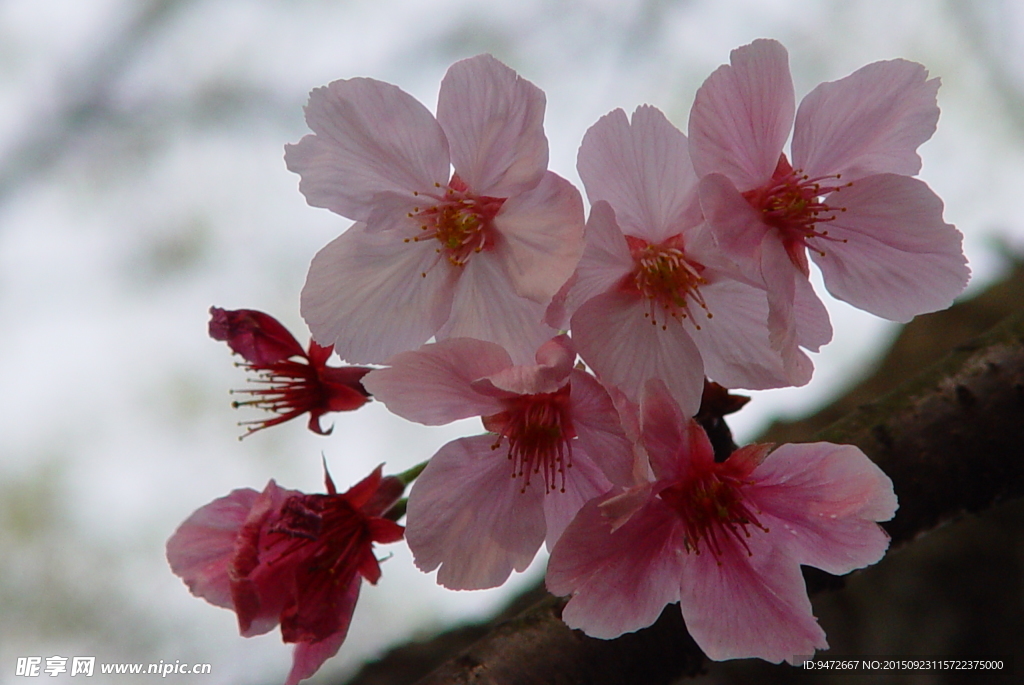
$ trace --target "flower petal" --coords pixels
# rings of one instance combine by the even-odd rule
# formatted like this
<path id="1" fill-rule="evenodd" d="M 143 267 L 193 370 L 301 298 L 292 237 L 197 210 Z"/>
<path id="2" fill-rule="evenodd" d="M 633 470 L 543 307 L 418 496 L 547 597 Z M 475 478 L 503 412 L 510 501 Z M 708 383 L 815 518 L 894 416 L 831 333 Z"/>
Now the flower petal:
<path id="1" fill-rule="evenodd" d="M 934 134 L 939 115 L 936 99 L 940 79 L 928 79 L 928 73 L 922 65 L 904 60 L 893 60 L 870 64 L 839 80 L 820 84 L 803 99 L 797 113 L 792 146 L 794 166 L 813 178 L 840 173 L 844 181 L 879 173 L 918 174 L 922 163 L 915 149 Z"/>
<path id="2" fill-rule="evenodd" d="M 604 498 L 593 500 L 584 506 L 554 547 L 549 561 L 546 582 L 549 591 L 557 595 L 574 595 L 562 611 L 562 618 L 568 626 L 582 630 L 592 637 L 611 639 L 653 624 L 665 606 L 679 600 L 680 557 L 676 550 L 683 548 L 677 518 L 657 500 L 653 500 L 612 533 L 611 522 L 604 516 L 600 507 Z"/>
<path id="3" fill-rule="evenodd" d="M 735 263 L 744 274 L 759 280 L 755 275 L 758 251 L 768 229 L 757 212 L 738 191 L 732 181 L 722 174 L 715 173 L 702 178 L 699 185 L 701 205 L 716 244 L 723 250 L 725 257 Z"/>
<path id="4" fill-rule="evenodd" d="M 864 178 L 828 197 L 830 203 L 841 203 L 847 209 L 828 224 L 828 239 L 816 239 L 812 246 L 811 256 L 821 269 L 827 289 L 835 297 L 874 314 L 894 321 L 905 322 L 919 314 L 947 308 L 966 286 L 970 273 L 962 249 L 962 234 L 942 219 L 943 202 L 921 180 L 894 174 L 880 174 Z"/>
<path id="5" fill-rule="evenodd" d="M 528 366 L 508 366 L 472 383 L 474 390 L 490 397 L 508 397 L 512 394 L 519 395 L 527 395 L 556 392 L 565 385 L 576 359 L 576 353 L 567 335 L 559 335 L 540 346 L 535 356 L 537 364 Z"/>
<path id="6" fill-rule="evenodd" d="M 769 340 L 773 348 L 781 354 L 786 372 L 792 379 L 809 379 L 813 371 L 813 363 L 799 350 L 800 338 L 796 309 L 797 291 L 803 287 L 798 284 L 806 278 L 793 263 L 783 243 L 770 233 L 762 242 L 761 255 L 761 274 L 767 290 L 769 312 L 768 317 Z M 820 324 L 816 322 L 812 325 L 805 322 L 804 335 L 820 335 Z"/>
<path id="7" fill-rule="evenodd" d="M 473 381 L 488 376 L 511 366 L 511 360 L 506 351 L 497 344 L 465 338 L 453 338 L 433 344 L 424 345 L 420 350 L 401 353 L 390 359 L 388 368 L 374 370 L 364 378 L 364 386 L 392 412 L 406 419 L 427 425 L 443 425 L 459 419 L 496 413 L 504 409 L 497 399 L 481 395 L 470 386 Z"/>
<path id="8" fill-rule="evenodd" d="M 727 538 L 720 556 L 706 553 L 687 555 L 681 579 L 681 609 L 690 634 L 708 657 L 714 660 L 756 657 L 775 663 L 785 660 L 793 662 L 796 656 L 813 654 L 815 650 L 828 648 L 825 634 L 814 618 L 798 563 L 781 550 L 772 547 L 766 535 L 756 532 L 744 541 L 750 551 L 733 538 Z"/>
<path id="9" fill-rule="evenodd" d="M 212 306 L 209 311 L 211 318 L 208 328 L 209 336 L 216 340 L 227 342 L 232 351 L 240 355 L 250 363 L 261 366 L 273 364 L 295 356 L 306 357 L 306 352 L 290 332 L 274 317 L 256 310 L 226 310 Z"/>
<path id="10" fill-rule="evenodd" d="M 338 630 L 329 636 L 319 641 L 313 642 L 299 642 L 293 653 L 293 663 L 287 679 L 285 685 L 297 685 L 300 681 L 312 676 L 326 660 L 336 655 L 345 639 L 359 593 L 361 583 L 360 578 L 356 575 L 349 585 L 339 606 L 339 612 L 342 619 Z"/>
<path id="11" fill-rule="evenodd" d="M 301 312 L 319 344 L 334 344 L 336 352 L 344 359 L 361 363 L 381 363 L 396 353 L 418 347 L 439 329 L 449 316 L 455 281 L 460 272 L 436 254 L 434 247 L 428 243 L 405 242 L 397 232 L 369 232 L 364 224 L 357 224 L 323 248 L 313 259 L 301 297 Z"/>
<path id="12" fill-rule="evenodd" d="M 272 479 L 256 499 L 236 539 L 229 575 L 233 603 L 242 636 L 249 637 L 265 633 L 277 626 L 283 610 L 294 601 L 294 585 L 288 581 L 290 565 L 278 563 L 288 553 L 288 546 L 281 543 L 281 536 L 268 536 L 268 525 L 281 511 L 284 504 L 290 497 L 302 495 L 297 491 L 280 488 Z"/>
<path id="13" fill-rule="evenodd" d="M 494 227 L 500 237 L 495 252 L 504 262 L 512 284 L 519 295 L 546 305 L 573 273 L 583 251 L 584 219 L 582 200 L 578 190 L 570 182 L 548 171 L 536 187 L 508 199 L 494 220 Z"/>
<path id="14" fill-rule="evenodd" d="M 753 484 L 745 492 L 763 515 L 758 517 L 777 545 L 784 547 L 797 563 L 814 566 L 833 574 L 842 574 L 875 563 L 884 555 L 890 540 L 876 522 L 891 520 L 898 506 L 891 480 L 855 446 L 823 443 L 781 445 L 752 474 Z"/>
<path id="15" fill-rule="evenodd" d="M 782 353 L 771 346 L 768 324 L 768 300 L 765 290 L 751 286 L 723 275 L 716 278 L 707 271 L 704 277 L 715 280 L 699 290 L 709 311 L 714 317 L 701 320 L 701 329 L 690 332 L 704 360 L 706 376 L 728 388 L 764 389 L 806 384 L 811 378 L 812 365 L 808 358 L 804 364 L 786 366 Z M 798 349 L 792 354 L 803 355 Z"/>
<path id="16" fill-rule="evenodd" d="M 686 415 L 694 415 L 698 410 L 703 389 L 704 368 L 699 351 L 685 328 L 676 319 L 669 317 L 664 326 L 652 324 L 643 301 L 638 296 L 614 292 L 593 297 L 576 311 L 571 320 L 574 341 L 580 355 L 604 383 L 617 386 L 634 401 L 640 397 L 644 383 L 650 378 L 661 378 Z"/>
<path id="17" fill-rule="evenodd" d="M 548 320 L 561 325 L 585 302 L 616 287 L 632 270 L 634 266 L 628 245 L 616 221 L 615 212 L 606 201 L 598 201 L 592 206 L 586 229 L 586 241 L 584 250 L 569 287 L 559 294 L 548 311 Z"/>
<path id="18" fill-rule="evenodd" d="M 448 145 L 443 131 L 429 111 L 414 98 L 395 86 L 368 78 L 355 78 L 335 82 L 312 91 L 306 110 L 306 120 L 313 133 L 302 138 L 299 143 L 285 146 L 285 159 L 288 169 L 301 175 L 300 190 L 311 206 L 325 208 L 357 221 L 367 221 L 377 193 L 391 191 L 411 196 L 414 190 L 423 193 L 436 191 L 436 184 L 446 185 L 449 179 Z"/>
<path id="19" fill-rule="evenodd" d="M 809 280 L 805 279 L 797 279 L 794 306 L 794 314 L 796 318 L 797 334 L 797 341 L 799 345 L 813 352 L 819 351 L 820 347 L 831 342 L 833 335 L 833 331 L 827 309 L 814 290 Z"/>
<path id="20" fill-rule="evenodd" d="M 234 554 L 237 536 L 260 494 L 254 490 L 246 488 L 233 490 L 229 495 L 219 498 L 200 508 L 182 523 L 167 542 L 166 553 L 172 572 L 184 581 L 192 594 L 220 607 L 233 608 L 228 571 Z"/>
<path id="21" fill-rule="evenodd" d="M 761 186 L 772 177 L 793 123 L 795 107 L 795 96 L 788 66 L 788 55 L 784 47 L 776 41 L 761 39 L 732 51 L 730 57 L 731 64 L 719 67 L 704 83 L 696 94 L 689 121 L 690 154 L 698 177 L 713 173 L 724 173 L 741 192 Z"/>
<path id="22" fill-rule="evenodd" d="M 546 545 L 549 551 L 553 548 L 575 516 L 587 502 L 607 493 L 613 485 L 578 444 L 573 450 L 571 462 L 572 467 L 565 472 L 565 481 L 564 490 L 554 489 L 544 495 L 543 501 L 546 529 Z"/>
<path id="23" fill-rule="evenodd" d="M 455 291 L 448 321 L 435 333 L 438 340 L 456 337 L 466 337 L 495 342 L 507 350 L 516 366 L 534 364 L 536 349 L 559 332 L 543 323 L 546 305 L 517 295 L 501 262 L 492 253 L 483 252 L 473 256 L 464 267 Z"/>
<path id="24" fill-rule="evenodd" d="M 570 394 L 572 405 L 572 420 L 577 433 L 577 443 L 612 483 L 624 486 L 632 485 L 633 445 L 624 432 L 619 415 L 609 394 L 594 377 L 581 370 L 573 370 L 570 376 Z"/>
<path id="25" fill-rule="evenodd" d="M 416 482 L 409 497 L 406 537 L 417 567 L 426 573 L 438 568 L 437 582 L 450 589 L 482 589 L 501 585 L 513 570 L 522 572 L 530 564 L 545 537 L 545 524 L 542 506 L 543 488 L 530 487 L 521 492 L 522 480 L 511 477 L 512 465 L 503 453 L 492 449 L 493 436 L 483 435 L 453 441 L 442 447 L 434 456 Z"/>
<path id="26" fill-rule="evenodd" d="M 547 168 L 548 158 L 548 144 L 543 129 L 545 95 L 540 89 L 491 56 L 484 54 L 457 62 L 450 67 L 442 82 L 438 100 L 437 117 L 449 140 L 453 165 L 457 173 L 476 194 L 496 197 L 510 197 L 530 189 L 538 183 Z"/>
<path id="27" fill-rule="evenodd" d="M 603 117 L 589 129 L 579 150 L 577 167 L 591 204 L 604 200 L 614 208 L 617 220 L 625 233 L 639 237 L 651 243 L 659 243 L 702 221 L 696 195 L 697 178 L 689 158 L 686 136 L 668 121 L 660 110 L 645 104 L 635 110 L 631 124 L 622 110 L 618 108 Z"/>
<path id="28" fill-rule="evenodd" d="M 714 449 L 705 431 L 695 421 L 684 415 L 660 379 L 653 379 L 646 384 L 641 405 L 642 441 L 647 451 L 655 477 L 662 481 L 684 481 L 693 470 L 701 471 L 710 468 L 714 462 Z"/>

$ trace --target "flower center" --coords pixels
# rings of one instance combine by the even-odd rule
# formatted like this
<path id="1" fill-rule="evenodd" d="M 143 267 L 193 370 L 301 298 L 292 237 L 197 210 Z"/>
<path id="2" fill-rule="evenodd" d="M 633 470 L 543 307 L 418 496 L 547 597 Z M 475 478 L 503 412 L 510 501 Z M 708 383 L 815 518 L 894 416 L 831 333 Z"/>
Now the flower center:
<path id="1" fill-rule="evenodd" d="M 701 274 L 706 269 L 703 265 L 687 257 L 684 251 L 682 236 L 678 234 L 660 244 L 651 244 L 644 240 L 630 235 L 625 235 L 634 263 L 634 269 L 623 286 L 626 290 L 638 294 L 648 301 L 648 312 L 644 314 L 654 325 L 658 325 L 659 310 L 664 313 L 660 323 L 663 329 L 667 328 L 668 316 L 680 320 L 691 317 L 697 330 L 701 328 L 691 310 L 690 303 L 695 303 L 706 312 L 708 318 L 712 317 L 699 290 L 700 286 L 706 285 L 708 281 Z"/>
<path id="2" fill-rule="evenodd" d="M 521 492 L 525 492 L 531 481 L 532 476 L 542 474 L 545 485 L 545 494 L 557 490 L 565 493 L 566 469 L 572 468 L 572 452 L 571 441 L 576 435 L 570 415 L 570 386 L 568 383 L 556 392 L 519 396 L 505 400 L 507 409 L 500 413 L 482 418 L 486 430 L 499 434 L 491 449 L 498 449 L 503 439 L 508 440 L 508 459 L 513 463 L 512 478 L 523 478 Z"/>
<path id="3" fill-rule="evenodd" d="M 783 153 L 769 183 L 762 187 L 745 192 L 743 196 L 753 208 L 760 212 L 764 223 L 778 230 L 791 261 L 807 276 L 809 272 L 805 249 L 808 247 L 823 255 L 820 249 L 808 245 L 807 240 L 814 238 L 836 240 L 818 225 L 833 221 L 838 213 L 846 212 L 846 208 L 827 204 L 830 194 L 852 185 L 852 182 L 839 184 L 840 174 L 812 178 L 798 170 L 794 170 Z"/>
<path id="4" fill-rule="evenodd" d="M 416 207 L 407 215 L 420 221 L 420 232 L 417 236 L 405 239 L 405 242 L 416 242 L 435 238 L 439 244 L 435 251 L 444 255 L 453 266 L 464 266 L 471 255 L 494 247 L 493 220 L 504 202 L 504 198 L 476 196 L 468 192 L 468 186 L 457 175 L 453 175 L 448 187 L 441 193 L 428 195 L 437 203 L 425 208 Z"/>
<path id="5" fill-rule="evenodd" d="M 344 495 L 328 494 L 324 495 L 293 495 L 284 502 L 278 520 L 269 528 L 266 543 L 267 565 L 293 563 L 294 600 L 285 606 L 280 616 L 283 639 L 287 642 L 305 642 L 321 640 L 338 631 L 342 616 L 337 609 L 340 593 L 345 592 L 358 573 L 374 583 L 380 575 L 379 563 L 372 552 L 373 537 L 370 531 L 367 517 L 353 507 Z M 283 542 L 272 557 L 270 550 Z"/>
<path id="6" fill-rule="evenodd" d="M 685 543 L 687 550 L 699 554 L 701 542 L 716 558 L 721 555 L 723 544 L 731 535 L 750 553 L 746 540 L 751 534 L 747 527 L 752 526 L 767 532 L 747 505 L 741 493 L 742 480 L 726 472 L 728 462 L 714 465 L 714 470 L 686 481 L 673 484 L 663 490 L 657 495 L 681 517 L 685 532 Z"/>
<path id="7" fill-rule="evenodd" d="M 369 547 L 372 541 L 367 528 L 367 519 L 351 505 L 343 495 L 292 495 L 282 506 L 280 518 L 268 532 L 286 535 L 294 540 L 284 554 L 294 553 L 304 547 L 308 555 L 307 568 L 311 574 L 324 573 L 331 577 L 351 579 L 362 561 L 362 550 Z"/>

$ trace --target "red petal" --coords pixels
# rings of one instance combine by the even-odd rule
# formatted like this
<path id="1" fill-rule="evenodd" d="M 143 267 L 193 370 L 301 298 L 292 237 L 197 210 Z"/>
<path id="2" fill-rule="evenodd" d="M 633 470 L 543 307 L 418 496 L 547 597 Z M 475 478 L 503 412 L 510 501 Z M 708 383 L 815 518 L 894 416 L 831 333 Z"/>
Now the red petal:
<path id="1" fill-rule="evenodd" d="M 216 340 L 226 341 L 234 352 L 240 355 L 252 364 L 259 366 L 273 364 L 295 356 L 306 357 L 305 351 L 291 333 L 278 321 L 267 314 L 254 310 L 226 310 L 211 306 L 210 312 L 209 335 Z"/>

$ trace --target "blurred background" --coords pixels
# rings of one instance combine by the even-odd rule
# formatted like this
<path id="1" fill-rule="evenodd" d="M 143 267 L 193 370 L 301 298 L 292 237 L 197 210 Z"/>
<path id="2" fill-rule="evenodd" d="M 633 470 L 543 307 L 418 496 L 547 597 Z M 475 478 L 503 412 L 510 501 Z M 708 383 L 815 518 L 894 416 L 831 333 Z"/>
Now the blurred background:
<path id="1" fill-rule="evenodd" d="M 1024 181 L 1024 7 L 1015 0 L 674 0 L 346 0 L 0 0 L 0 445 L 0 683 L 13 682 L 17 656 L 95 655 L 98 662 L 209 662 L 213 672 L 202 683 L 282 683 L 292 658 L 277 632 L 248 640 L 238 637 L 234 614 L 191 597 L 164 561 L 164 541 L 193 510 L 239 486 L 261 489 L 268 479 L 309 492 L 322 491 L 321 454 L 344 489 L 382 462 L 394 473 L 421 461 L 449 439 L 481 431 L 478 421 L 431 429 L 394 419 L 374 403 L 354 415 L 334 415 L 335 433 L 326 439 L 307 432 L 301 420 L 240 440 L 236 421 L 262 418 L 256 410 L 232 410 L 228 390 L 246 383 L 227 347 L 205 335 L 209 306 L 261 309 L 281 319 L 306 341 L 297 301 L 311 256 L 350 222 L 306 205 L 282 159 L 283 146 L 307 133 L 301 112 L 309 90 L 335 79 L 366 75 L 397 84 L 433 109 L 440 80 L 451 61 L 489 51 L 547 92 L 551 169 L 577 183 L 575 152 L 586 129 L 609 110 L 653 103 L 683 130 L 694 91 L 732 49 L 757 37 L 775 37 L 788 46 L 798 99 L 820 81 L 837 79 L 871 61 L 901 57 L 920 62 L 941 79 L 939 131 L 922 149 L 923 177 L 946 202 L 945 219 L 961 228 L 974 275 L 969 294 L 1000 277 L 1012 254 L 1024 253 L 1024 222 L 1016 206 Z M 394 644 L 490 613 L 543 573 L 543 560 L 498 591 L 449 593 L 415 570 L 404 545 L 382 547 L 384 577 L 376 588 L 365 586 L 346 646 L 318 675 L 318 682 L 336 680 Z M 798 416 L 838 395 L 874 361 L 897 328 L 840 303 L 830 302 L 836 339 L 816 359 L 816 375 L 809 387 L 760 393 L 731 423 L 742 444 L 774 419 Z"/>

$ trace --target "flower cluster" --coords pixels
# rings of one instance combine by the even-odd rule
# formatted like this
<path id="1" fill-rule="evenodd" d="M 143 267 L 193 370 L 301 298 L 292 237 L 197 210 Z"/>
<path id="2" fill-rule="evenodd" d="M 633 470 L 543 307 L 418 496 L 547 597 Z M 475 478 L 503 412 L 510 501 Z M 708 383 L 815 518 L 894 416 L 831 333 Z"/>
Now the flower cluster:
<path id="1" fill-rule="evenodd" d="M 777 662 L 828 647 L 803 587 L 801 564 L 840 575 L 879 561 L 889 544 L 880 523 L 893 517 L 897 504 L 891 481 L 857 447 L 825 443 L 735 448 L 722 417 L 745 403 L 725 389 L 765 389 L 807 384 L 814 370 L 810 356 L 833 337 L 826 308 L 808 280 L 813 260 L 832 296 L 896 322 L 948 306 L 969 279 L 959 232 L 942 219 L 942 202 L 920 179 L 917 149 L 936 129 L 938 84 L 919 64 L 898 60 L 871 64 L 838 81 L 820 84 L 796 107 L 786 50 L 776 41 L 760 40 L 737 49 L 697 92 L 686 136 L 653 106 L 610 112 L 585 132 L 577 166 L 591 210 L 585 221 L 581 192 L 549 170 L 542 91 L 487 54 L 454 63 L 441 83 L 436 116 L 396 86 L 360 77 L 313 90 L 305 114 L 312 133 L 286 148 L 285 159 L 308 202 L 356 222 L 313 258 L 300 305 L 315 340 L 306 352 L 280 324 L 260 312 L 212 310 L 210 334 L 230 344 L 270 385 L 249 391 L 255 404 L 276 413 L 257 430 L 308 412 L 314 432 L 324 412 L 357 409 L 372 396 L 402 418 L 432 426 L 478 415 L 485 433 L 452 441 L 399 480 L 376 471 L 345 494 L 305 495 L 269 484 L 263 493 L 241 489 L 196 511 L 167 544 L 170 564 L 196 594 L 237 612 L 243 636 L 281 626 L 285 641 L 299 643 L 289 684 L 311 674 L 343 641 L 362 577 L 374 584 L 381 573 L 371 545 L 403 537 L 395 520 L 407 511 L 406 537 L 418 567 L 452 590 L 493 588 L 529 565 L 543 543 L 550 551 L 547 588 L 570 599 L 562 615 L 567 624 L 598 638 L 612 638 L 651 625 L 666 605 L 678 603 L 692 636 L 711 659 L 755 657 Z M 332 350 L 348 361 L 377 367 L 328 367 Z M 406 507 L 391 507 L 414 478 Z"/>

